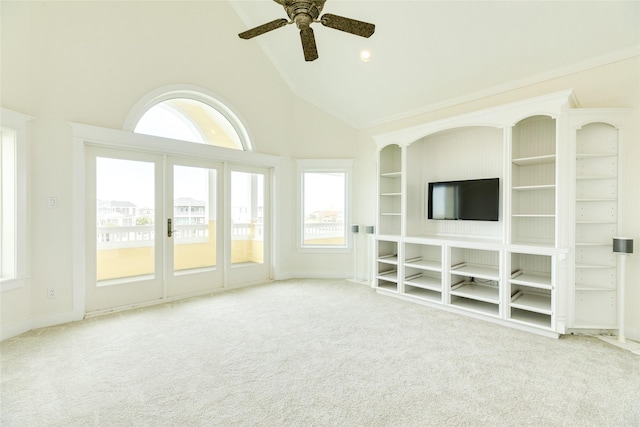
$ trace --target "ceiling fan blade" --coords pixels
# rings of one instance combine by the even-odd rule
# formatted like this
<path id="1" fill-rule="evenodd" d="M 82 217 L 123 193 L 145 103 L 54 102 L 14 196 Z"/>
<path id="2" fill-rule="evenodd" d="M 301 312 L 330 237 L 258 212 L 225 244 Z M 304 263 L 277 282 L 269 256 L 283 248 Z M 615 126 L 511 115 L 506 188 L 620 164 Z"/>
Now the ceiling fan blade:
<path id="1" fill-rule="evenodd" d="M 323 25 L 335 29 L 363 37 L 368 38 L 374 33 L 376 25 L 365 22 L 352 19 L 331 14 L 324 14 L 320 20 Z"/>
<path id="2" fill-rule="evenodd" d="M 279 28 L 287 25 L 288 21 L 285 19 L 278 19 L 240 33 L 239 37 L 243 39 L 250 39 L 257 36 L 261 35 L 265 33 Z"/>
<path id="3" fill-rule="evenodd" d="M 313 30 L 312 28 L 307 26 L 308 27 L 303 27 L 300 31 L 300 35 L 302 44 L 305 61 L 312 61 L 318 58 L 318 54 Z"/>

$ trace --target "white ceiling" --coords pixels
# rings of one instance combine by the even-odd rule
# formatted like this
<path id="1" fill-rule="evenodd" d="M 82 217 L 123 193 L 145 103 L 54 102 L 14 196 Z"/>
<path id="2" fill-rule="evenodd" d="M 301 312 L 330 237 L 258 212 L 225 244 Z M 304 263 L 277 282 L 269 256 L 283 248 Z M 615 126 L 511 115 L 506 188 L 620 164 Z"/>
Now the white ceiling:
<path id="1" fill-rule="evenodd" d="M 291 24 L 242 43 L 259 43 L 293 91 L 303 98 L 356 127 L 362 128 L 525 85 L 640 54 L 640 1 L 473 1 L 327 0 L 323 11 L 376 24 L 375 34 L 369 40 L 317 24 L 313 24 L 319 56 L 316 61 L 305 63 L 297 28 Z M 240 32 L 275 19 L 287 17 L 283 7 L 271 0 L 252 1 L 232 0 L 232 5 L 246 25 Z M 369 63 L 359 60 L 360 50 L 367 48 L 373 55 Z"/>

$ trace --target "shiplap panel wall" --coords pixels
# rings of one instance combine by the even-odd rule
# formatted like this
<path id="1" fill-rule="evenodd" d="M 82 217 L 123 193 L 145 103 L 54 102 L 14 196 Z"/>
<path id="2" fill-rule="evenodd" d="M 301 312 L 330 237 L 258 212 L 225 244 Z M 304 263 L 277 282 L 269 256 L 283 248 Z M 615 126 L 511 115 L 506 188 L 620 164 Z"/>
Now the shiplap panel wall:
<path id="1" fill-rule="evenodd" d="M 432 182 L 489 178 L 500 178 L 503 186 L 503 129 L 491 127 L 468 127 L 442 132 L 428 136 L 408 146 L 407 169 L 407 235 L 423 236 L 480 237 L 487 239 L 502 239 L 502 216 L 498 222 L 476 221 L 455 221 L 427 220 L 428 183 Z M 503 189 L 501 189 L 501 206 Z M 504 209 L 500 209 L 501 216 Z"/>

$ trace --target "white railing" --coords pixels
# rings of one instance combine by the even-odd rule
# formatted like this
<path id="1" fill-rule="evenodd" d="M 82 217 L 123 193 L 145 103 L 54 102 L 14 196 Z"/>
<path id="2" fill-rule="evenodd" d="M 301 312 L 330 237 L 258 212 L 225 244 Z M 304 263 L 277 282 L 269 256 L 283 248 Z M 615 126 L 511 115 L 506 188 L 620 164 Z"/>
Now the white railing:
<path id="1" fill-rule="evenodd" d="M 232 240 L 263 240 L 264 236 L 264 231 L 263 224 L 259 223 L 234 223 L 232 226 Z"/>
<path id="2" fill-rule="evenodd" d="M 318 240 L 323 239 L 344 237 L 344 223 L 331 223 L 323 222 L 313 223 L 309 222 L 304 224 L 304 240 Z"/>
<path id="3" fill-rule="evenodd" d="M 112 249 L 119 248 L 152 246 L 155 238 L 154 225 L 145 225 L 143 226 L 119 226 L 97 227 L 97 249 Z M 207 223 L 197 225 L 178 225 L 174 226 L 173 238 L 180 244 L 199 243 L 208 242 L 209 232 Z M 311 240 L 344 237 L 344 223 L 304 223 L 305 240 Z M 232 240 L 264 240 L 264 229 L 263 224 L 236 223 L 232 224 Z"/>
<path id="4" fill-rule="evenodd" d="M 105 249 L 129 247 L 135 247 L 152 246 L 155 238 L 154 225 L 145 225 L 143 226 L 117 226 L 97 227 L 97 245 L 98 249 Z"/>
<path id="5" fill-rule="evenodd" d="M 155 238 L 154 225 L 146 225 L 144 226 L 121 226 L 97 227 L 97 245 L 98 249 L 110 249 L 132 247 L 137 247 L 152 246 Z M 180 244 L 201 243 L 208 241 L 208 224 L 201 224 L 199 225 L 180 225 L 174 226 L 172 237 Z"/>

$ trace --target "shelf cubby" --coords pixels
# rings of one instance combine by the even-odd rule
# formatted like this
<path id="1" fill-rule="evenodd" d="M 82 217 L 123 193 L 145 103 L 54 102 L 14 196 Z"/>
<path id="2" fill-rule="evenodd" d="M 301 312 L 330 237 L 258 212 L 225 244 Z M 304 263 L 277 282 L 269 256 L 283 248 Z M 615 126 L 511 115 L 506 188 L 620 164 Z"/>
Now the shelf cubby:
<path id="1" fill-rule="evenodd" d="M 488 250 L 453 247 L 450 256 L 451 264 L 449 271 L 451 285 L 449 290 L 451 306 L 462 308 L 498 317 L 500 310 L 500 275 L 499 252 Z"/>
<path id="2" fill-rule="evenodd" d="M 491 250 L 451 247 L 451 257 L 450 274 L 470 278 L 476 278 L 485 280 L 498 281 L 500 277 L 499 268 L 499 252 Z"/>
<path id="3" fill-rule="evenodd" d="M 411 243 L 404 243 L 404 270 L 405 274 L 404 289 L 405 294 L 421 298 L 429 301 L 442 303 L 442 247 L 438 245 L 434 245 Z"/>
<path id="4" fill-rule="evenodd" d="M 379 153 L 378 207 L 378 221 L 377 228 L 380 234 L 399 235 L 402 229 L 402 180 L 403 176 L 402 167 L 402 149 L 397 145 L 392 144 L 382 148 Z"/>
<path id="5" fill-rule="evenodd" d="M 613 328 L 617 326 L 617 264 L 612 249 L 612 237 L 617 234 L 618 208 L 618 130 L 612 126 L 598 121 L 584 125 L 576 131 L 575 184 L 575 243 L 574 302 L 574 327 L 583 328 Z"/>
<path id="6" fill-rule="evenodd" d="M 548 247 L 553 247 L 555 243 L 555 216 L 551 215 L 513 215 L 511 221 L 511 240 L 514 244 L 535 246 Z"/>
<path id="7" fill-rule="evenodd" d="M 510 307 L 525 311 L 533 312 L 548 315 L 552 315 L 551 302 L 551 297 L 550 293 L 545 294 L 537 292 L 530 291 L 523 287 L 524 288 L 517 291 L 511 296 Z"/>
<path id="8" fill-rule="evenodd" d="M 428 271 L 421 271 L 409 268 L 410 269 L 405 269 L 406 275 L 404 283 L 404 293 L 408 295 L 414 296 L 434 302 L 442 303 L 442 279 L 439 273 Z"/>
<path id="9" fill-rule="evenodd" d="M 468 298 L 463 296 L 453 295 L 451 297 L 451 305 L 455 307 L 460 308 L 478 313 L 495 317 L 499 316 L 499 305 L 496 303 L 486 302 L 473 298 Z"/>
<path id="10" fill-rule="evenodd" d="M 554 119 L 548 116 L 533 116 L 518 122 L 512 129 L 511 188 L 511 242 L 518 244 L 536 244 L 554 246 L 556 241 L 555 231 L 556 211 L 556 170 L 557 166 L 556 139 L 556 124 Z"/>
<path id="11" fill-rule="evenodd" d="M 551 315 L 544 314 L 529 310 L 521 310 L 517 308 L 511 308 L 510 320 L 533 326 L 552 329 L 552 319 Z"/>
<path id="12" fill-rule="evenodd" d="M 396 241 L 384 240 L 377 240 L 377 252 L 375 272 L 375 286 L 378 288 L 397 291 L 398 289 L 398 265 L 399 261 L 398 256 L 398 244 Z"/>
<path id="13" fill-rule="evenodd" d="M 596 329 L 617 328 L 617 294 L 616 290 L 606 290 L 576 289 L 575 300 L 574 327 L 590 329 Z"/>
<path id="14" fill-rule="evenodd" d="M 424 270 L 437 271 L 442 271 L 442 247 L 439 245 L 433 245 L 413 243 L 405 243 L 404 249 L 405 257 L 405 266 Z"/>

